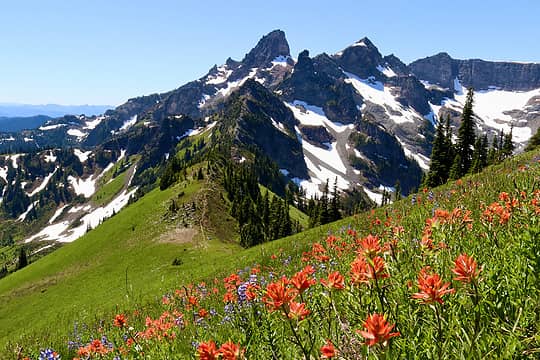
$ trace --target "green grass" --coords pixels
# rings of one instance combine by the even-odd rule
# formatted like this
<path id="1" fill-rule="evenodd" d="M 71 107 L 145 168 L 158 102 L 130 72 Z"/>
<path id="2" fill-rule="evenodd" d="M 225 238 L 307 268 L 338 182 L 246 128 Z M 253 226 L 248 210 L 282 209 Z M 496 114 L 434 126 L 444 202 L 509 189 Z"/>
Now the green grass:
<path id="1" fill-rule="evenodd" d="M 291 205 L 289 205 L 289 214 L 292 220 L 298 221 L 301 226 L 303 229 L 307 229 L 309 225 L 309 216 L 298 209 Z M 273 192 L 264 186 L 259 184 L 261 191 L 262 196 L 267 191 L 269 195 L 269 200 L 272 200 L 273 197 L 276 196 Z"/>
<path id="2" fill-rule="evenodd" d="M 184 242 L 171 240 L 161 243 L 160 236 L 172 227 L 164 219 L 170 199 L 180 192 L 179 185 L 164 191 L 154 190 L 75 242 L 69 244 L 23 269 L 14 273 L 0 281 L 0 349 L 8 340 L 12 340 L 31 332 L 45 334 L 58 333 L 65 335 L 65 329 L 69 329 L 75 320 L 92 321 L 96 313 L 148 301 L 172 286 L 189 280 L 195 275 L 209 276 L 214 270 L 214 266 L 224 254 L 235 252 L 239 246 L 229 243 L 224 243 L 217 240 Z M 187 200 L 200 189 L 201 184 L 196 182 L 181 188 Z M 172 266 L 172 260 L 179 256 L 184 263 L 180 266 Z"/>
<path id="3" fill-rule="evenodd" d="M 202 186 L 198 182 L 185 188 L 181 183 L 163 192 L 153 191 L 81 239 L 0 281 L 0 347 L 10 340 L 34 349 L 47 346 L 64 349 L 71 326 L 75 320 L 94 326 L 103 320 L 110 335 L 118 334 L 110 326 L 112 314 L 123 311 L 131 315 L 133 309 L 141 309 L 142 315 L 130 317 L 130 323 L 138 330 L 144 329 L 144 316 L 156 317 L 172 307 L 161 305 L 160 298 L 186 285 L 220 278 L 257 264 L 266 272 L 260 275 L 289 276 L 303 267 L 302 254 L 316 242 L 323 242 L 329 231 L 342 234 L 344 229 L 355 228 L 364 236 L 372 231 L 386 241 L 392 240 L 391 229 L 398 225 L 405 227 L 399 241 L 397 258 L 386 257 L 391 275 L 385 295 L 392 322 L 398 322 L 401 336 L 392 340 L 401 357 L 434 358 L 437 352 L 436 325 L 431 308 L 410 299 L 417 287 L 407 288 L 407 283 L 415 284 L 418 270 L 428 263 L 448 281 L 453 277 L 448 268 L 460 252 L 471 253 L 484 268 L 480 290 L 483 295 L 481 315 L 482 331 L 475 342 L 467 338 L 472 310 L 466 289 L 460 288 L 454 297 L 448 297 L 444 322 L 446 358 L 469 352 L 472 358 L 493 357 L 517 357 L 535 353 L 540 339 L 537 320 L 539 287 L 528 280 L 540 277 L 531 259 L 540 257 L 531 250 L 531 234 L 538 234 L 538 215 L 527 218 L 517 211 L 509 226 L 484 226 L 480 220 L 483 207 L 497 200 L 501 190 L 518 197 L 523 190 L 530 197 L 540 182 L 540 167 L 536 159 L 537 153 L 527 153 L 500 165 L 488 168 L 484 173 L 466 177 L 460 185 L 453 183 L 434 189 L 434 200 L 427 200 L 428 194 L 420 191 L 413 205 L 410 196 L 394 204 L 243 251 L 236 244 L 220 242 L 215 238 L 197 238 L 190 244 L 159 243 L 155 241 L 170 226 L 162 220 L 171 199 L 184 190 L 186 200 Z M 303 337 L 314 337 L 316 353 L 325 338 L 331 337 L 337 343 L 360 327 L 367 311 L 380 311 L 377 298 L 372 299 L 372 290 L 348 290 L 347 295 L 328 300 L 328 296 L 317 292 L 312 299 L 305 299 L 314 314 L 320 304 L 330 301 L 342 311 L 342 316 L 350 316 L 350 331 L 343 332 L 331 316 L 316 318 L 302 324 Z M 265 351 L 266 331 L 255 323 L 245 324 L 258 338 L 250 343 L 239 326 L 221 325 L 219 314 L 207 328 L 188 327 L 175 342 L 150 342 L 144 344 L 147 355 L 154 358 L 184 358 L 186 353 L 194 354 L 189 342 L 216 339 L 221 343 L 228 339 L 241 343 L 253 355 Z M 471 211 L 475 226 L 470 230 L 460 227 L 434 228 L 433 239 L 448 244 L 448 250 L 424 251 L 418 244 L 426 223 L 436 208 L 451 210 L 456 207 Z M 269 315 L 262 305 L 260 310 L 277 335 L 277 345 L 291 357 L 298 355 L 289 329 L 278 311 Z M 335 252 L 327 265 L 348 277 L 349 265 L 356 254 Z M 203 304 L 207 309 L 223 307 L 221 293 Z M 178 268 L 170 265 L 176 256 L 184 262 Z M 218 225 L 219 232 L 226 233 L 227 220 Z M 323 323 L 336 330 L 327 334 Z M 365 347 L 357 341 L 357 345 L 365 356 Z M 192 311 L 177 305 L 181 311 Z M 219 208 L 212 216 L 219 217 Z M 377 226 L 377 218 L 384 222 Z"/>
<path id="4" fill-rule="evenodd" d="M 100 187 L 92 197 L 91 201 L 98 206 L 103 206 L 109 203 L 116 195 L 120 193 L 125 184 L 126 178 L 126 170 L 116 177 L 107 182 Z"/>

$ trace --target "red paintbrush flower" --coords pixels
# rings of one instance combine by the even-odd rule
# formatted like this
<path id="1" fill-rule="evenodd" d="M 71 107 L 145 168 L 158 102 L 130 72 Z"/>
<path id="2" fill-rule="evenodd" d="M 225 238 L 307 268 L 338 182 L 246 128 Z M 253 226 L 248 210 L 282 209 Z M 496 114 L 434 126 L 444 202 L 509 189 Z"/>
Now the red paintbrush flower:
<path id="1" fill-rule="evenodd" d="M 316 280 L 310 277 L 315 271 L 312 266 L 308 265 L 301 271 L 296 273 L 291 279 L 290 283 L 301 293 L 316 283 Z"/>
<path id="2" fill-rule="evenodd" d="M 228 342 L 223 343 L 219 349 L 217 354 L 221 355 L 221 359 L 226 360 L 237 360 L 242 358 L 243 356 L 243 352 L 239 345 L 234 343 L 230 341 L 226 341 Z"/>
<path id="3" fill-rule="evenodd" d="M 310 310 L 306 309 L 305 307 L 305 303 L 300 303 L 292 301 L 289 304 L 289 310 L 288 317 L 292 319 L 301 320 L 305 319 L 310 313 Z"/>
<path id="4" fill-rule="evenodd" d="M 320 281 L 326 288 L 331 289 L 341 290 L 344 289 L 344 277 L 338 272 L 340 271 L 336 271 L 329 274 L 328 279 L 321 279 Z"/>
<path id="5" fill-rule="evenodd" d="M 467 283 L 472 282 L 476 280 L 481 270 L 477 268 L 477 264 L 471 255 L 469 256 L 465 254 L 460 254 L 456 259 L 454 263 L 454 267 L 451 271 L 458 276 L 454 278 L 454 280 L 461 281 Z"/>
<path id="6" fill-rule="evenodd" d="M 376 313 L 368 316 L 364 323 L 364 330 L 357 330 L 358 333 L 366 339 L 366 343 L 369 347 L 380 343 L 384 346 L 386 346 L 389 339 L 396 336 L 400 336 L 400 332 L 391 332 L 395 325 L 389 325 L 384 315 L 378 314 Z"/>
<path id="7" fill-rule="evenodd" d="M 125 327 L 127 325 L 127 321 L 125 315 L 123 314 L 117 314 L 115 317 L 113 322 L 114 326 L 121 328 Z"/>
<path id="8" fill-rule="evenodd" d="M 287 304 L 297 296 L 297 292 L 293 289 L 286 287 L 287 280 L 282 278 L 279 281 L 271 283 L 267 286 L 266 293 L 262 299 L 270 311 L 274 311 L 279 309 L 283 306 Z"/>
<path id="9" fill-rule="evenodd" d="M 424 267 L 420 272 L 418 278 L 418 287 L 420 291 L 412 295 L 412 298 L 422 300 L 421 303 L 426 304 L 437 302 L 443 304 L 442 296 L 452 293 L 456 290 L 449 288 L 450 284 L 449 282 L 443 284 L 443 282 L 439 275 L 435 273 L 431 273 L 431 269 L 428 267 Z"/>
<path id="10" fill-rule="evenodd" d="M 200 360 L 216 360 L 218 357 L 219 353 L 216 347 L 216 345 L 214 341 L 210 340 L 211 341 L 200 343 L 197 349 L 197 354 Z"/>
<path id="11" fill-rule="evenodd" d="M 321 354 L 321 358 L 324 359 L 329 359 L 333 358 L 337 355 L 337 351 L 332 343 L 328 338 L 327 341 L 325 345 L 324 345 L 320 348 Z"/>

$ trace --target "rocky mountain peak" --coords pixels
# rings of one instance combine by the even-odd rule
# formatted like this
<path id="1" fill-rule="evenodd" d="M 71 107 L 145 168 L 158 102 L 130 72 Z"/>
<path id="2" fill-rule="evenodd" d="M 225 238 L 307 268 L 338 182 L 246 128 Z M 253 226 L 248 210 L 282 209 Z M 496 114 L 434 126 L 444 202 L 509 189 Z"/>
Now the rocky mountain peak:
<path id="1" fill-rule="evenodd" d="M 295 66 L 295 71 L 305 72 L 312 73 L 314 72 L 313 62 L 311 58 L 309 56 L 309 51 L 307 50 L 303 50 L 298 56 L 298 60 Z"/>
<path id="2" fill-rule="evenodd" d="M 336 60 L 344 70 L 355 74 L 363 78 L 367 78 L 371 76 L 376 76 L 380 73 L 376 68 L 383 63 L 383 58 L 375 45 L 366 37 L 365 37 L 335 55 Z"/>
<path id="3" fill-rule="evenodd" d="M 268 64 L 278 57 L 290 57 L 290 49 L 284 32 L 280 30 L 274 30 L 261 38 L 257 44 L 245 57 L 242 61 L 245 67 L 251 68 L 252 67 L 259 67 Z"/>

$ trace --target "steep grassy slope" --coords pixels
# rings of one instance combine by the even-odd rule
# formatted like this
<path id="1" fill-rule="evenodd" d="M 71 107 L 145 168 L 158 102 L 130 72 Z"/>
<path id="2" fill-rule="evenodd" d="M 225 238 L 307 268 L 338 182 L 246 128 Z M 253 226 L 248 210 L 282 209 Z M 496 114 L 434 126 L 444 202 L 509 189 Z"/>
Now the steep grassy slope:
<path id="1" fill-rule="evenodd" d="M 168 220 L 167 213 L 171 197 L 182 203 L 191 202 L 193 196 L 204 186 L 204 182 L 179 183 L 166 191 L 153 191 L 80 239 L 0 281 L 0 343 L 15 339 L 28 332 L 49 333 L 60 326 L 71 326 L 74 320 L 91 321 L 95 316 L 95 312 L 147 301 L 174 284 L 188 281 L 195 275 L 212 274 L 213 265 L 224 254 L 236 252 L 237 246 L 231 243 L 225 243 L 210 238 L 211 230 L 204 238 L 196 227 L 187 230 Z M 178 266 L 171 265 L 175 258 L 181 259 L 182 264 Z M 182 192 L 183 196 L 177 197 Z"/>
<path id="2" fill-rule="evenodd" d="M 221 344 L 229 340 L 240 345 L 248 358 L 285 358 L 318 357 L 326 339 L 347 358 L 379 357 L 400 358 L 510 358 L 534 356 L 540 349 L 539 309 L 540 285 L 540 228 L 538 216 L 540 212 L 540 153 L 524 154 L 483 172 L 433 190 L 423 192 L 386 207 L 243 251 L 211 241 L 185 245 L 157 244 L 147 239 L 160 234 L 159 227 L 138 228 L 156 220 L 156 214 L 166 212 L 167 202 L 182 185 L 162 193 L 153 192 L 109 221 L 121 233 L 122 240 L 85 238 L 57 252 L 70 259 L 70 266 L 55 265 L 54 254 L 34 264 L 6 283 L 0 281 L 0 293 L 8 306 L 0 310 L 4 342 L 13 341 L 6 351 L 13 353 L 18 342 L 27 349 L 24 353 L 36 358 L 40 348 L 53 347 L 67 358 L 76 354 L 76 349 L 68 350 L 67 340 L 77 340 L 77 346 L 86 347 L 90 340 L 106 335 L 111 346 L 107 352 L 111 359 L 123 348 L 129 358 L 184 358 L 192 356 L 211 340 Z M 269 303 L 271 286 L 278 286 L 281 275 L 290 277 L 310 263 L 316 272 L 306 278 L 314 280 L 304 295 L 295 299 L 311 312 L 298 318 L 285 317 L 280 313 L 291 311 L 290 306 L 274 311 Z M 365 236 L 375 234 L 381 248 L 374 250 L 386 262 L 378 282 L 354 283 L 350 265 L 366 252 Z M 417 283 L 419 270 L 427 265 L 455 290 L 426 305 L 411 296 L 423 291 Z M 365 330 L 365 318 L 372 313 L 384 313 L 399 335 L 371 347 L 357 330 Z M 481 270 L 472 283 L 459 282 L 451 271 L 459 254 L 472 255 Z M 74 250 L 97 253 L 106 259 L 112 256 L 122 267 L 103 261 L 103 268 L 89 270 L 88 265 L 99 261 L 79 258 Z M 52 281 L 55 275 L 63 278 L 43 293 L 39 293 L 40 271 Z M 112 321 L 116 313 L 123 313 L 133 330 L 115 327 Z M 177 270 L 170 266 L 169 260 L 186 246 L 188 256 L 180 255 L 183 263 Z M 135 233 L 139 232 L 139 247 L 125 233 L 131 231 L 131 221 L 137 221 Z M 52 316 L 51 303 L 64 311 L 72 302 L 74 307 L 64 315 Z M 73 319 L 88 324 L 69 337 Z M 249 303 L 242 299 L 250 285 L 255 285 Z M 336 271 L 344 277 L 344 287 L 339 289 L 340 279 L 329 276 Z M 128 272 L 129 297 L 125 296 L 125 266 Z M 42 310 L 45 319 L 40 322 L 32 305 Z M 147 222 L 131 218 L 137 214 L 149 217 Z M 50 296 L 57 290 L 57 295 L 40 302 L 39 296 Z M 125 342 L 123 336 L 132 337 L 136 343 Z M 138 269 L 140 280 L 135 280 L 133 269 Z M 33 334 L 29 338 L 19 339 L 21 333 Z M 47 274 L 46 264 L 57 268 Z M 16 290 L 24 296 L 20 300 L 14 297 Z M 69 272 L 80 274 L 75 282 Z M 250 274 L 258 274 L 251 284 Z M 336 233 L 338 240 L 327 236 Z M 50 336 L 42 335 L 46 328 Z"/>

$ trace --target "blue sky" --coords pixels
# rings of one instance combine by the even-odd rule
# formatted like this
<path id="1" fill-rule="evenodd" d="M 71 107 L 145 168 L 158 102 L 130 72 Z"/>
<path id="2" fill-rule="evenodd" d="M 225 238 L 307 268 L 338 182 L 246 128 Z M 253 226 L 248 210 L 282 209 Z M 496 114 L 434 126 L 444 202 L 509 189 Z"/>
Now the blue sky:
<path id="1" fill-rule="evenodd" d="M 540 62 L 540 24 L 537 17 L 540 12 L 540 2 L 531 0 L 451 1 L 341 1 L 246 1 L 116 0 L 20 0 L 1 2 L 0 11 L 0 102 L 80 104 L 119 104 L 131 97 L 170 90 L 205 74 L 212 65 L 223 63 L 228 56 L 240 60 L 256 43 L 260 37 L 274 29 L 283 29 L 286 33 L 294 57 L 305 48 L 313 55 L 323 52 L 334 53 L 367 35 L 384 55 L 394 53 L 405 62 L 444 51 L 456 58 L 475 58 Z"/>

